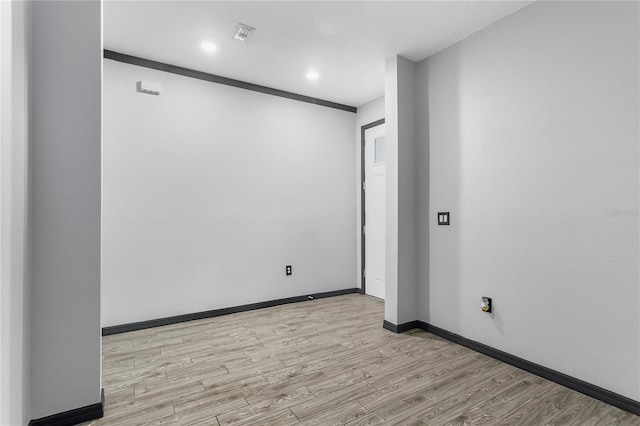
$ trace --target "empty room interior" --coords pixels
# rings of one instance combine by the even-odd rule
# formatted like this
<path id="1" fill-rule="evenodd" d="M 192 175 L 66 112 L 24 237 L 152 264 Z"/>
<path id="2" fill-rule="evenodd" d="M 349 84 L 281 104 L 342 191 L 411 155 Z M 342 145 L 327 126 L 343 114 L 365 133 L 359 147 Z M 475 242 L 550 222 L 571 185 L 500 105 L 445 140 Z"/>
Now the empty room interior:
<path id="1" fill-rule="evenodd" d="M 0 139 L 0 281 L 0 425 L 477 425 L 640 425 L 640 1 L 80 1 L 4 1 L 0 3 Z"/>

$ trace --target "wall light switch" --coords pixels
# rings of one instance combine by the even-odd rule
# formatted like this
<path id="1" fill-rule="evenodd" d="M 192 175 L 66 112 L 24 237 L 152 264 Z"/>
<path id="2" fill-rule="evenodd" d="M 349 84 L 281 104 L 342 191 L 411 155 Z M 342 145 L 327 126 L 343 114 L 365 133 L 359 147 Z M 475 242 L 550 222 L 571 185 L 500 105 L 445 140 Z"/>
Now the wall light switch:
<path id="1" fill-rule="evenodd" d="M 450 225 L 450 221 L 449 219 L 450 213 L 448 212 L 438 212 L 438 225 Z"/>

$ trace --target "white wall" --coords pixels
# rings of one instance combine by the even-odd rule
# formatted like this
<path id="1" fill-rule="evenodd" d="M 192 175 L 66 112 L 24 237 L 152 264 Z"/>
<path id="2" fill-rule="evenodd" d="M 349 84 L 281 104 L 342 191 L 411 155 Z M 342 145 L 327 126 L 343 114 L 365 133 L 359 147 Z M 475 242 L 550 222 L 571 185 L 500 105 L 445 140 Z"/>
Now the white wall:
<path id="1" fill-rule="evenodd" d="M 30 104 L 29 166 L 31 227 L 31 418 L 39 418 L 100 402 L 101 388 L 100 277 L 100 165 L 101 71 L 101 1 L 38 1 L 32 3 L 32 32 L 31 79 L 33 94 Z"/>
<path id="2" fill-rule="evenodd" d="M 30 20 L 29 2 L 0 2 L 0 93 L 2 93 L 0 105 L 0 242 L 0 425 L 19 425 L 28 423 L 29 403 L 29 288 L 25 265 L 27 261 L 26 245 L 27 227 L 26 209 L 27 193 L 26 163 L 27 159 L 28 119 L 27 105 L 28 93 L 28 52 Z"/>
<path id="3" fill-rule="evenodd" d="M 103 326 L 108 326 L 301 295 L 356 287 L 356 201 L 353 190 L 353 132 L 356 114 L 203 81 L 113 61 L 104 60 L 103 207 L 103 268 L 102 272 Z M 159 97 L 135 92 L 136 81 L 143 79 L 162 83 L 163 91 Z M 293 265 L 293 276 L 285 277 L 285 265 Z"/>
<path id="4" fill-rule="evenodd" d="M 385 208 L 385 312 L 384 316 L 385 320 L 398 326 L 398 196 L 398 175 L 399 171 L 398 138 L 398 105 L 399 101 L 398 84 L 398 56 L 385 60 L 385 195 L 386 199 Z"/>
<path id="5" fill-rule="evenodd" d="M 384 96 L 382 96 L 358 107 L 356 118 L 355 168 L 356 196 L 356 257 L 357 279 L 357 287 L 361 289 L 362 279 L 362 259 L 361 236 L 362 219 L 361 216 L 361 181 L 362 177 L 361 164 L 362 147 L 361 134 L 361 127 L 363 126 L 385 118 L 385 103 Z"/>
<path id="6" fill-rule="evenodd" d="M 421 291 L 421 320 L 640 401 L 639 282 L 639 46 L 638 2 L 538 2 L 422 62 L 417 70 L 422 100 L 428 90 L 428 117 L 422 116 L 420 134 L 430 136 L 430 181 L 419 184 L 430 189 L 430 216 L 419 219 L 430 223 L 430 273 L 420 279 L 430 287 L 428 292 Z M 496 312 L 490 316 L 480 311 L 480 296 L 493 296 Z M 451 211 L 451 226 L 436 226 L 436 211 Z"/>

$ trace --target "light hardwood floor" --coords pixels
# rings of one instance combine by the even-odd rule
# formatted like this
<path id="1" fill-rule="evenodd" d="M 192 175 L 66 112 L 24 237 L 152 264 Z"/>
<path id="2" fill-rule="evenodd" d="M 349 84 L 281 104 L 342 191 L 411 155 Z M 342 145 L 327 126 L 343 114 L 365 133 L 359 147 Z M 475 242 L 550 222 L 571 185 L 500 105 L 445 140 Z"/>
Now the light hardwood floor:
<path id="1" fill-rule="evenodd" d="M 354 294 L 282 306 L 103 337 L 103 385 L 106 397 L 105 417 L 86 425 L 290 425 L 340 425 L 454 425 L 477 424 L 520 425 L 640 425 L 638 417 L 418 329 L 400 335 L 382 329 L 384 303 L 371 297 Z"/>

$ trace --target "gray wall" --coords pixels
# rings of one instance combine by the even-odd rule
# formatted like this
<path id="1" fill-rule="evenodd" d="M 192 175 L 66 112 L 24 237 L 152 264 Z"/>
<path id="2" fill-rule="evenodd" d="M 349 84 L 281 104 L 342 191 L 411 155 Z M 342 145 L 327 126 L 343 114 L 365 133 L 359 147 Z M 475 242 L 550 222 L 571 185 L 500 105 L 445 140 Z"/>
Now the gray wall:
<path id="1" fill-rule="evenodd" d="M 38 418 L 99 402 L 101 382 L 100 314 L 100 171 L 101 59 L 101 4 L 98 0 L 78 2 L 38 1 L 32 4 L 32 33 L 31 78 L 33 92 L 30 121 L 30 180 L 32 247 L 31 270 L 32 274 L 31 385 L 31 418 Z"/>
<path id="2" fill-rule="evenodd" d="M 422 104 L 428 93 L 428 105 L 420 105 L 420 135 L 429 135 L 430 152 L 421 149 L 419 164 L 430 164 L 430 175 L 420 174 L 420 187 L 429 189 L 430 215 L 419 218 L 430 223 L 430 271 L 419 278 L 429 289 L 420 293 L 420 320 L 630 397 L 640 400 L 639 283 L 639 57 L 638 2 L 538 2 L 420 63 L 418 70 L 419 96 Z M 491 316 L 480 311 L 480 296 L 493 296 L 496 312 Z M 436 226 L 435 213 L 444 210 L 452 212 L 451 227 Z"/>
<path id="3" fill-rule="evenodd" d="M 102 272 L 103 326 L 113 325 L 313 293 L 356 287 L 356 201 L 353 187 L 355 152 L 352 145 L 356 114 L 111 61 L 104 60 L 103 219 L 103 268 Z M 163 91 L 159 97 L 135 92 L 136 81 L 144 79 L 162 83 Z M 285 277 L 285 265 L 293 265 L 293 276 Z"/>
<path id="4" fill-rule="evenodd" d="M 385 79 L 385 134 L 386 150 L 385 157 L 386 197 L 385 300 L 385 320 L 395 324 L 400 324 L 415 320 L 417 314 L 416 296 L 418 283 L 417 252 L 418 243 L 416 234 L 417 224 L 417 162 L 416 158 L 418 138 L 416 116 L 416 64 L 399 55 L 386 60 Z"/>
<path id="5" fill-rule="evenodd" d="M 28 48 L 30 36 L 30 4 L 26 2 L 0 2 L 0 35 L 1 41 L 0 96 L 0 138 L 0 183 L 0 216 L 1 220 L 0 237 L 0 425 L 20 425 L 29 422 L 29 385 L 30 381 L 29 348 L 29 281 L 27 271 L 27 234 L 28 230 L 27 211 L 27 175 L 28 105 Z"/>
<path id="6" fill-rule="evenodd" d="M 361 289 L 362 279 L 362 266 L 361 229 L 362 225 L 361 210 L 361 154 L 362 156 L 361 147 L 362 143 L 361 138 L 361 127 L 368 124 L 379 120 L 385 118 L 385 102 L 384 95 L 367 103 L 359 107 L 356 116 L 355 143 L 355 185 L 356 207 L 356 258 L 357 280 L 357 286 Z"/>
<path id="7" fill-rule="evenodd" d="M 416 231 L 418 226 L 417 207 L 417 168 L 419 164 L 416 157 L 418 140 L 417 128 L 416 63 L 398 55 L 397 60 L 397 78 L 398 82 L 397 97 L 397 121 L 398 125 L 397 134 L 398 162 L 398 250 L 398 316 L 397 320 L 399 324 L 411 321 L 417 317 L 417 304 L 416 297 L 418 281 L 417 272 L 417 235 Z"/>

